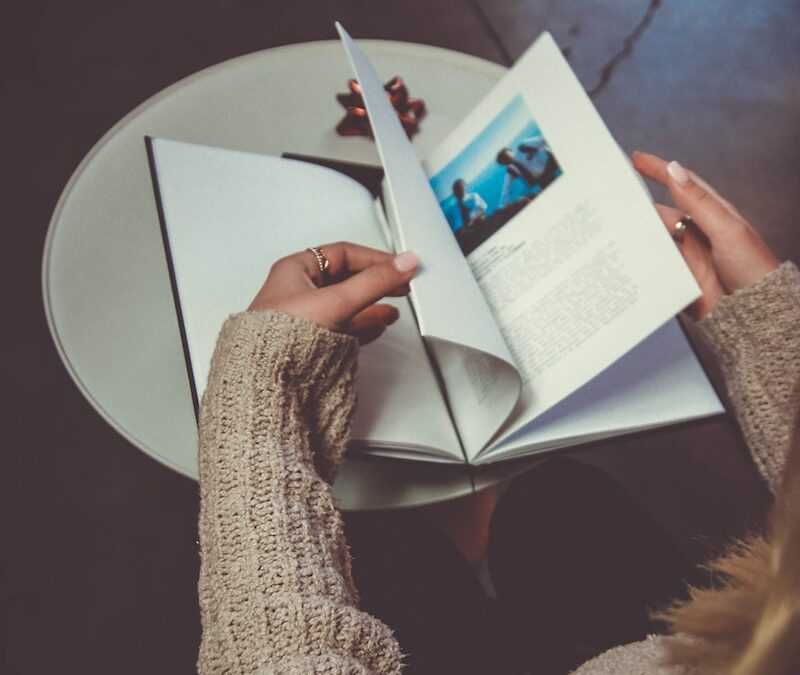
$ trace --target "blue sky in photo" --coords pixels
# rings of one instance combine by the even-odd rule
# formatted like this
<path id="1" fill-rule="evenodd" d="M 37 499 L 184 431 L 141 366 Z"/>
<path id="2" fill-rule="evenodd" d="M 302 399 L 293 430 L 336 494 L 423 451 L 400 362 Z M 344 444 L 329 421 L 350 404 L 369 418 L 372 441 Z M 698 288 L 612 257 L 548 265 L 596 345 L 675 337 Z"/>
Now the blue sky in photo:
<path id="1" fill-rule="evenodd" d="M 487 215 L 491 214 L 499 205 L 507 169 L 496 162 L 496 155 L 504 146 L 514 150 L 522 140 L 541 133 L 522 97 L 517 96 L 450 162 L 431 179 L 430 183 L 445 215 L 454 230 L 460 229 L 461 221 L 456 200 L 452 193 L 452 184 L 459 178 L 466 180 L 468 192 L 477 192 L 487 204 Z M 528 188 L 523 181 L 515 181 L 512 185 L 512 200 L 528 192 Z"/>

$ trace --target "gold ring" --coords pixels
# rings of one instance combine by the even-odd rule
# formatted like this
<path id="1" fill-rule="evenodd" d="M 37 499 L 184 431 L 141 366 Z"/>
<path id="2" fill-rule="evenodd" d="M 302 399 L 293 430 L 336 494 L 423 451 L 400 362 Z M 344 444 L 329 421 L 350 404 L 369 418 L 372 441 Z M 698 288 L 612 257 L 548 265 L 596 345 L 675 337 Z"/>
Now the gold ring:
<path id="1" fill-rule="evenodd" d="M 324 280 L 325 277 L 330 264 L 328 258 L 324 254 L 322 248 L 318 247 L 309 247 L 309 251 L 314 255 L 321 274 Z"/>
<path id="2" fill-rule="evenodd" d="M 673 226 L 672 231 L 672 237 L 678 244 L 682 243 L 685 232 L 690 224 L 693 222 L 690 216 L 686 215 L 678 220 Z"/>

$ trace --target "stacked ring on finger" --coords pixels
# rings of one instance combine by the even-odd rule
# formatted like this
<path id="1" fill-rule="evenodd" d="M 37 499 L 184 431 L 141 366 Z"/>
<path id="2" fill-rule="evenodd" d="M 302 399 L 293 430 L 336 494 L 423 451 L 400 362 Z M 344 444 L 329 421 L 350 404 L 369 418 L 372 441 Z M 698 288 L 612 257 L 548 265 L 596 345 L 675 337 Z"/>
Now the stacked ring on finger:
<path id="1" fill-rule="evenodd" d="M 322 277 L 323 283 L 326 277 L 328 268 L 330 267 L 330 262 L 326 256 L 325 256 L 321 247 L 309 247 L 308 250 L 314 255 Z"/>
<path id="2" fill-rule="evenodd" d="M 681 244 L 683 240 L 685 232 L 689 225 L 693 223 L 692 217 L 684 215 L 673 225 L 672 232 L 672 238 L 679 244 Z"/>

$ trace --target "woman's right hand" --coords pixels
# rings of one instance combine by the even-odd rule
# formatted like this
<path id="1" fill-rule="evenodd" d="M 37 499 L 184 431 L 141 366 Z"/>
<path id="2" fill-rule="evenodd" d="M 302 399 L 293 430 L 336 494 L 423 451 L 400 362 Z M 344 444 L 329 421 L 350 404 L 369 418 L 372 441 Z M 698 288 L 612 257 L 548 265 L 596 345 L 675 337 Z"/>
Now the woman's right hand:
<path id="1" fill-rule="evenodd" d="M 686 215 L 690 216 L 696 226 L 687 228 L 680 249 L 704 295 L 688 309 L 694 319 L 700 319 L 709 314 L 722 296 L 754 284 L 779 265 L 779 261 L 738 210 L 697 175 L 685 169 L 677 162 L 668 162 L 661 158 L 647 153 L 637 152 L 633 156 L 634 167 L 644 176 L 664 185 L 669 191 L 676 208 L 660 204 L 655 205 L 664 223 L 671 232 L 676 222 Z"/>
<path id="2" fill-rule="evenodd" d="M 419 259 L 412 251 L 406 251 L 397 255 L 348 242 L 324 244 L 319 250 L 330 266 L 322 271 L 315 255 L 308 249 L 282 258 L 273 265 L 266 280 L 249 307 L 250 311 L 275 310 L 311 321 L 329 330 L 354 335 L 363 345 L 375 339 L 400 316 L 396 307 L 378 301 L 387 296 L 405 296 L 409 291 L 409 284 L 419 265 Z"/>

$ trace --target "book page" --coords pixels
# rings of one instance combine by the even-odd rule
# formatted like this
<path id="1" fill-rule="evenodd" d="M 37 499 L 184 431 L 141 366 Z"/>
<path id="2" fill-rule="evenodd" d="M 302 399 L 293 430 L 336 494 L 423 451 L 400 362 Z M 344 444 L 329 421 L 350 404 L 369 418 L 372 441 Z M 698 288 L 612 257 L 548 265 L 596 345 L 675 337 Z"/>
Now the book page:
<path id="1" fill-rule="evenodd" d="M 230 314 L 246 309 L 263 283 L 272 264 L 282 257 L 315 245 L 344 240 L 383 249 L 387 248 L 376 216 L 375 203 L 368 191 L 356 182 L 332 170 L 302 162 L 161 139 L 150 140 L 163 218 L 184 326 L 185 339 L 198 401 L 206 385 L 210 362 L 221 325 Z M 354 446 L 375 446 L 395 448 L 397 453 L 424 459 L 424 452 L 463 463 L 463 454 L 407 299 L 386 299 L 400 308 L 400 319 L 377 340 L 359 350 L 358 403 L 352 435 Z"/>
<path id="2" fill-rule="evenodd" d="M 451 412 L 468 458 L 474 457 L 504 422 L 517 402 L 520 389 L 520 379 L 511 354 L 482 293 L 463 257 L 394 110 L 388 101 L 383 85 L 366 57 L 341 26 L 336 24 L 361 88 L 385 173 L 385 203 L 395 245 L 399 249 L 413 249 L 421 258 L 421 267 L 411 285 L 411 297 L 420 330 L 434 354 L 447 395 Z"/>
<path id="3" fill-rule="evenodd" d="M 485 296 L 523 377 L 521 399 L 502 436 L 510 436 L 598 375 L 700 295 L 700 291 L 622 151 L 611 136 L 551 37 L 545 33 L 430 158 L 425 166 L 440 205 Z"/>
<path id="4" fill-rule="evenodd" d="M 723 413 L 724 408 L 695 355 L 677 319 L 672 319 L 598 376 L 510 436 L 505 438 L 480 456 L 483 463 L 530 453 L 538 449 L 547 450 L 581 441 L 597 440 L 606 436 L 632 432 Z"/>

